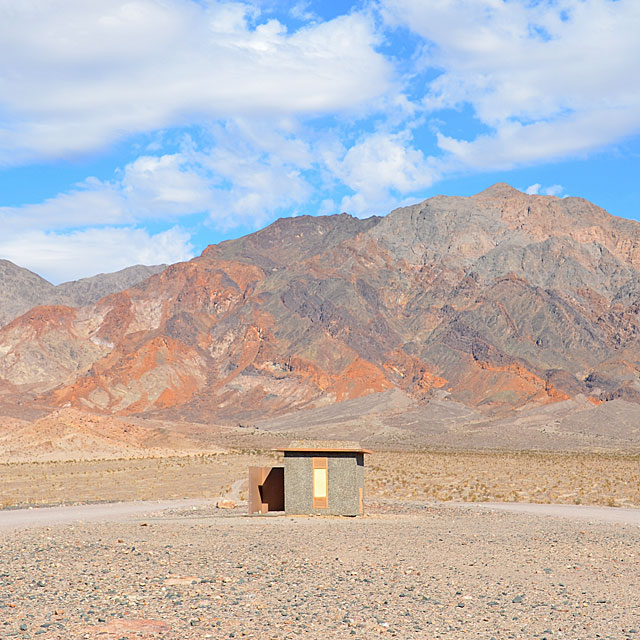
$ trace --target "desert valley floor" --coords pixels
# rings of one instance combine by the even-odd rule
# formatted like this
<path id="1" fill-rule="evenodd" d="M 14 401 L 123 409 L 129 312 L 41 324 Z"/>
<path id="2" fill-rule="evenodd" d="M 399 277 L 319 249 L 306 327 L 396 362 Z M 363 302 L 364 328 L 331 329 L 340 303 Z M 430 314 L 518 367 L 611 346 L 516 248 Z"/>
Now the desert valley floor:
<path id="1" fill-rule="evenodd" d="M 401 638 L 570 638 L 640 638 L 640 460 L 635 429 L 626 440 L 604 420 L 596 436 L 564 421 L 556 408 L 553 423 L 522 416 L 503 440 L 514 447 L 510 451 L 494 446 L 503 424 L 452 425 L 420 435 L 369 413 L 356 424 L 350 413 L 362 405 L 340 408 L 357 438 L 369 424 L 371 453 L 366 460 L 366 515 L 358 518 L 247 516 L 247 467 L 278 463 L 274 449 L 298 437 L 317 437 L 337 415 L 321 413 L 299 433 L 282 421 L 273 425 L 228 427 L 101 416 L 66 409 L 32 418 L 3 418 L 0 431 L 0 637 L 35 640 L 255 638 L 261 640 L 394 637 Z M 219 498 L 232 499 L 235 509 L 216 509 Z"/>
<path id="2" fill-rule="evenodd" d="M 145 510 L 105 509 L 96 517 L 86 508 L 71 514 L 71 521 L 42 512 L 37 522 L 0 520 L 1 637 L 56 639 L 79 638 L 131 639 L 136 638 L 388 638 L 635 638 L 640 636 L 639 510 L 622 510 L 621 522 L 601 521 L 597 510 L 580 517 L 571 512 L 585 507 L 568 507 L 568 517 L 498 511 L 479 506 L 395 500 L 371 500 L 365 518 L 246 516 L 243 508 L 221 511 L 211 502 L 147 504 Z"/>
<path id="3" fill-rule="evenodd" d="M 249 436 L 232 428 L 200 450 L 159 447 L 99 460 L 70 446 L 65 457 L 44 447 L 39 455 L 0 465 L 0 488 L 4 509 L 0 511 L 0 638 L 83 639 L 186 638 L 422 638 L 640 638 L 640 462 L 637 455 L 620 452 L 377 450 L 367 458 L 367 514 L 360 518 L 247 516 L 246 467 L 277 462 L 272 449 L 281 437 L 270 433 Z M 532 512 L 488 508 L 493 502 L 512 509 L 535 503 Z M 216 509 L 220 496 L 235 500 L 234 509 Z"/>

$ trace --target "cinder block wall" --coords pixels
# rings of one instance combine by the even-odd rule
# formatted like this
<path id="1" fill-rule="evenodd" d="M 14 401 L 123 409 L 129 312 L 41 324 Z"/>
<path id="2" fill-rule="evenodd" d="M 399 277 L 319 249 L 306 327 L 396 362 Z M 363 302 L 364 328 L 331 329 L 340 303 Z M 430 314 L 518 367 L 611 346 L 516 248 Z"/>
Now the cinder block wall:
<path id="1" fill-rule="evenodd" d="M 364 453 L 284 452 L 285 480 L 285 513 L 290 514 L 315 514 L 356 516 L 360 514 L 359 507 L 359 489 L 362 489 L 364 496 Z M 313 457 L 328 457 L 328 509 L 313 509 Z"/>

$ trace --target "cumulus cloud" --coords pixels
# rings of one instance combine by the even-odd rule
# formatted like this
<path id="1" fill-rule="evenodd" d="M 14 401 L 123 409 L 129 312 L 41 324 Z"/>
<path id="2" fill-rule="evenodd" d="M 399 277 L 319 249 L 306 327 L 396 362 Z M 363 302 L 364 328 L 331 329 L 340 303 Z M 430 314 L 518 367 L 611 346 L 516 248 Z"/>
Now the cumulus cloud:
<path id="1" fill-rule="evenodd" d="M 90 225 L 123 225 L 150 219 L 161 220 L 205 211 L 212 205 L 213 193 L 209 181 L 202 174 L 201 169 L 181 153 L 158 156 L 142 156 L 124 167 L 121 179 L 103 181 L 90 177 L 65 193 L 59 194 L 42 202 L 12 207 L 0 207 L 0 220 L 6 233 L 32 228 L 65 229 Z"/>
<path id="2" fill-rule="evenodd" d="M 370 215 L 376 213 L 384 213 L 404 195 L 424 189 L 431 185 L 438 177 L 432 161 L 424 157 L 422 151 L 412 146 L 409 132 L 395 133 L 376 133 L 366 136 L 348 149 L 343 154 L 327 153 L 325 157 L 328 166 L 341 181 L 356 193 L 342 199 L 341 208 L 356 215 Z"/>
<path id="3" fill-rule="evenodd" d="M 525 193 L 531 195 L 543 195 L 560 196 L 565 188 L 558 184 L 549 186 L 550 187 L 543 187 L 540 183 L 536 183 L 526 188 Z"/>
<path id="4" fill-rule="evenodd" d="M 175 221 L 186 215 L 201 214 L 222 230 L 244 225 L 255 228 L 270 221 L 279 209 L 304 203 L 313 191 L 297 166 L 309 164 L 309 150 L 294 139 L 287 141 L 276 133 L 267 133 L 258 145 L 248 134 L 235 131 L 234 135 L 225 135 L 222 128 L 215 146 L 199 151 L 187 140 L 178 153 L 159 155 L 143 155 L 116 172 L 113 180 L 107 181 L 89 178 L 68 191 L 41 202 L 9 207 L 0 207 L 0 221 L 4 236 L 0 244 L 0 255 L 56 281 L 71 279 L 136 263 L 152 264 L 187 259 L 193 252 L 187 232 L 177 227 L 165 233 L 150 234 L 139 227 L 153 221 Z M 274 153 L 279 142 L 283 154 Z"/>
<path id="5" fill-rule="evenodd" d="M 472 168 L 504 168 L 592 151 L 640 131 L 640 84 L 629 79 L 636 77 L 640 48 L 637 32 L 640 21 L 640 3 L 630 0 L 571 0 L 530 2 L 497 2 L 493 0 L 447 0 L 426 3 L 419 0 L 382 0 L 388 23 L 405 25 L 425 39 L 424 63 L 442 72 L 425 89 L 423 103 L 425 108 L 432 111 L 471 105 L 478 119 L 492 130 L 469 141 L 442 134 L 439 147 L 457 159 L 460 166 Z"/>
<path id="6" fill-rule="evenodd" d="M 0 164 L 11 164 L 95 149 L 129 134 L 241 115 L 281 117 L 333 113 L 362 107 L 391 87 L 392 66 L 375 48 L 378 38 L 370 17 L 356 12 L 325 22 L 309 24 L 291 33 L 275 19 L 264 21 L 251 5 L 213 0 L 203 3 L 192 0 L 115 0 L 105 3 L 82 0 L 43 0 L 37 3 L 0 2 Z"/>
<path id="7" fill-rule="evenodd" d="M 450 155 L 442 162 L 448 164 L 451 170 L 460 167 L 477 170 L 500 169 L 510 169 L 516 166 L 559 159 L 571 155 L 586 156 L 589 152 L 603 147 L 622 138 L 634 129 L 639 112 L 624 110 L 603 109 L 586 111 L 552 119 L 525 124 L 515 121 L 508 121 L 500 125 L 491 133 L 479 135 L 471 140 L 463 140 L 438 133 L 438 147 Z"/>
<path id="8" fill-rule="evenodd" d="M 268 222 L 276 212 L 284 208 L 300 204 L 306 201 L 311 194 L 311 188 L 297 169 L 282 163 L 279 159 L 273 156 L 260 156 L 256 155 L 244 157 L 225 149 L 214 149 L 207 161 L 218 175 L 229 182 L 229 188 L 221 187 L 214 190 L 214 200 L 209 212 L 211 220 L 220 228 L 231 228 L 244 224 L 256 228 Z"/>
<path id="9" fill-rule="evenodd" d="M 54 284 L 99 273 L 116 271 L 137 264 L 149 265 L 178 262 L 193 257 L 193 248 L 189 242 L 189 234 L 177 226 L 161 233 L 151 234 L 146 230 L 138 228 L 95 228 L 64 233 L 33 230 L 14 237 L 4 237 L 0 242 L 0 255 L 41 275 Z"/>
<path id="10" fill-rule="evenodd" d="M 0 255 L 20 265 L 33 270 L 55 283 L 98 273 L 117 270 L 135 264 L 153 264 L 174 262 L 194 257 L 189 233 L 177 226 L 165 231 L 153 234 L 139 226 L 152 220 L 161 221 L 173 220 L 183 215 L 207 211 L 212 205 L 214 193 L 201 171 L 181 153 L 158 156 L 142 156 L 122 169 L 120 178 L 109 182 L 89 178 L 71 190 L 41 202 L 15 207 L 0 207 L 0 223 L 4 231 L 0 243 Z"/>
<path id="11" fill-rule="evenodd" d="M 255 228 L 271 220 L 276 213 L 284 209 L 301 205 L 312 196 L 313 189 L 303 175 L 304 171 L 313 167 L 314 161 L 311 145 L 293 132 L 288 133 L 262 120 L 233 119 L 212 129 L 214 143 L 203 151 L 194 152 L 192 156 L 209 175 L 212 186 L 212 200 L 208 212 L 211 220 L 217 227 L 228 228 L 243 225 Z"/>
<path id="12" fill-rule="evenodd" d="M 132 217 L 169 217 L 205 211 L 211 207 L 213 196 L 210 181 L 198 165 L 190 161 L 181 153 L 158 156 L 142 156 L 126 166 L 120 186 L 121 194 Z"/>
<path id="13" fill-rule="evenodd" d="M 95 179 L 89 179 L 68 192 L 59 194 L 42 202 L 11 207 L 0 207 L 0 220 L 4 233 L 13 233 L 23 230 L 43 228 L 56 229 L 85 226 L 98 220 L 105 224 L 122 224 L 126 219 L 122 196 L 118 189 Z"/>

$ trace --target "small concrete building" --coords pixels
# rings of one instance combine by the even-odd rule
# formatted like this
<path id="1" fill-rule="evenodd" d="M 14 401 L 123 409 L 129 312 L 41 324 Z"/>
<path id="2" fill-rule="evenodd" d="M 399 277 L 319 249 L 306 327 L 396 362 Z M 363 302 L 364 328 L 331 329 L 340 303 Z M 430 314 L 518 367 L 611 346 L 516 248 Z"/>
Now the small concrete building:
<path id="1" fill-rule="evenodd" d="M 286 514 L 314 514 L 356 516 L 364 513 L 364 454 L 371 453 L 355 442 L 334 441 L 326 442 L 303 442 L 297 441 L 284 448 L 275 450 L 284 454 L 284 467 L 261 468 L 255 467 L 249 469 L 249 513 L 264 513 L 283 508 Z"/>

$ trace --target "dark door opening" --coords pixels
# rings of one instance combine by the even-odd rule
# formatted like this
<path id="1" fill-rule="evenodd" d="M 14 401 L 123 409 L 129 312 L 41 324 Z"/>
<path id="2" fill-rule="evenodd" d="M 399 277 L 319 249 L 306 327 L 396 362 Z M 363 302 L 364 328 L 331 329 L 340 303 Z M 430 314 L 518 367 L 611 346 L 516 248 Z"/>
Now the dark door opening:
<path id="1" fill-rule="evenodd" d="M 284 511 L 284 467 L 249 467 L 249 513 L 266 513 L 270 511 Z"/>

